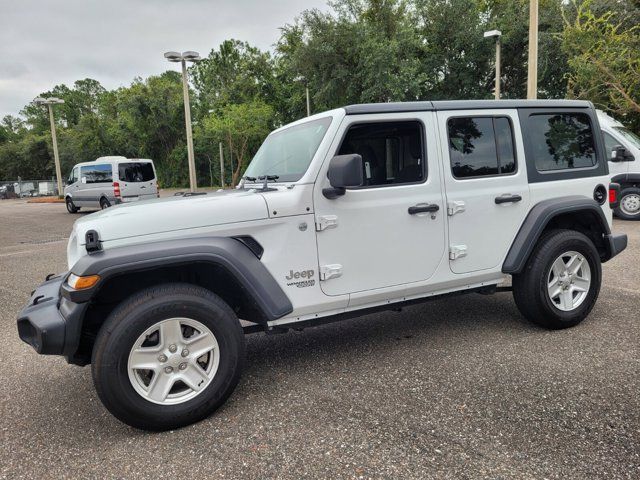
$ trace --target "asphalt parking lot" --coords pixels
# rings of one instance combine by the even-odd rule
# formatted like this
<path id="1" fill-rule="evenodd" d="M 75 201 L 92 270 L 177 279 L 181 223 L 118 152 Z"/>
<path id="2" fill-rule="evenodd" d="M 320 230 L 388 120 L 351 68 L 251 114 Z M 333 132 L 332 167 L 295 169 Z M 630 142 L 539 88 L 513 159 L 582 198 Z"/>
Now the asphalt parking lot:
<path id="1" fill-rule="evenodd" d="M 29 204 L 21 200 L 0 201 L 0 366 L 0 477 L 5 478 L 481 478 L 640 478 L 640 223 L 615 221 L 615 230 L 629 234 L 629 249 L 604 266 L 604 282 L 598 303 L 589 318 L 577 328 L 551 333 L 528 324 L 519 314 L 508 292 L 487 296 L 474 294 L 435 301 L 393 313 L 383 313 L 282 335 L 248 337 L 248 364 L 241 383 L 225 406 L 206 421 L 181 430 L 156 434 L 137 431 L 120 423 L 103 408 L 94 391 L 89 368 L 69 367 L 63 358 L 39 356 L 17 337 L 14 317 L 46 274 L 66 270 L 66 238 L 76 216 L 67 214 L 63 204 Z"/>

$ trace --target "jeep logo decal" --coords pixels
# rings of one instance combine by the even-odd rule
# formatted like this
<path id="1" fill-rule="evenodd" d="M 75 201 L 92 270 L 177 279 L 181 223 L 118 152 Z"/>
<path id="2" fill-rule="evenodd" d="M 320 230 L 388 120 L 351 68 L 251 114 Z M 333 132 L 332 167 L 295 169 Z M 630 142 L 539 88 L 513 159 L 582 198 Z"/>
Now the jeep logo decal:
<path id="1" fill-rule="evenodd" d="M 297 271 L 290 270 L 289 274 L 285 276 L 286 280 L 288 281 L 287 286 L 295 286 L 299 288 L 309 287 L 315 285 L 315 280 L 312 279 L 315 273 L 314 269 L 305 270 Z"/>

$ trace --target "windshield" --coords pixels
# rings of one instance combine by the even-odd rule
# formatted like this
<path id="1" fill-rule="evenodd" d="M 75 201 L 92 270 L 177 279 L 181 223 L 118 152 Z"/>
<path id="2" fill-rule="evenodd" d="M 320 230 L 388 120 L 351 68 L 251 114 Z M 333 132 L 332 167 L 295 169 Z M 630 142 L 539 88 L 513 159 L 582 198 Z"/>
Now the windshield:
<path id="1" fill-rule="evenodd" d="M 290 127 L 272 134 L 266 138 L 246 170 L 245 176 L 256 178 L 265 175 L 277 175 L 280 182 L 290 182 L 299 180 L 305 173 L 310 163 L 327 131 L 332 120 L 330 116 Z"/>
<path id="2" fill-rule="evenodd" d="M 625 127 L 614 127 L 616 131 L 620 133 L 625 139 L 632 143 L 635 147 L 640 149 L 640 137 Z"/>

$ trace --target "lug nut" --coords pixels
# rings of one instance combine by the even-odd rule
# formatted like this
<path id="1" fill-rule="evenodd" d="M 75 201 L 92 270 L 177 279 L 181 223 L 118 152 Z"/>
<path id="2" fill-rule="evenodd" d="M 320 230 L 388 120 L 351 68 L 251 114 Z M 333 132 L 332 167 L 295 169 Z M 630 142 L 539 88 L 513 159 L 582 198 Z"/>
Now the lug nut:
<path id="1" fill-rule="evenodd" d="M 169 347 L 169 351 L 172 353 L 175 353 L 177 350 L 177 348 L 175 344 L 171 344 Z"/>
<path id="2" fill-rule="evenodd" d="M 169 374 L 173 372 L 173 368 L 171 366 L 167 366 L 166 368 L 165 366 L 165 370 L 164 368 L 165 373 Z"/>
<path id="3" fill-rule="evenodd" d="M 158 360 L 162 363 L 163 363 L 167 361 L 167 357 L 163 354 L 161 354 L 158 358 Z"/>
<path id="4" fill-rule="evenodd" d="M 179 369 L 181 370 L 185 370 L 187 367 L 187 363 L 185 362 L 181 363 L 180 362 Z"/>
<path id="5" fill-rule="evenodd" d="M 181 355 L 183 357 L 187 357 L 189 354 L 188 348 L 187 350 L 186 348 L 182 350 Z"/>

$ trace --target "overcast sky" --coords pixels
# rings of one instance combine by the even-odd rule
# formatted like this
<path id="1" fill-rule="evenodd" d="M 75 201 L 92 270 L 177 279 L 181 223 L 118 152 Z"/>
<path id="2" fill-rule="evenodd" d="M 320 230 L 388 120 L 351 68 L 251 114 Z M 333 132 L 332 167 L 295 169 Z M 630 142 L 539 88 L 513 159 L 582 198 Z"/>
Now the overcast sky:
<path id="1" fill-rule="evenodd" d="M 38 0 L 0 0 L 0 118 L 8 114 L 16 115 L 21 108 L 41 92 L 51 89 L 56 84 L 64 83 L 70 86 L 76 79 L 93 78 L 109 89 L 129 84 L 135 76 L 145 77 L 177 66 L 164 61 L 163 52 L 171 50 L 195 50 L 204 56 L 226 39 L 233 38 L 247 41 L 263 49 L 271 49 L 279 36 L 278 28 L 293 21 L 303 10 L 311 8 L 327 9 L 325 0 Z"/>

